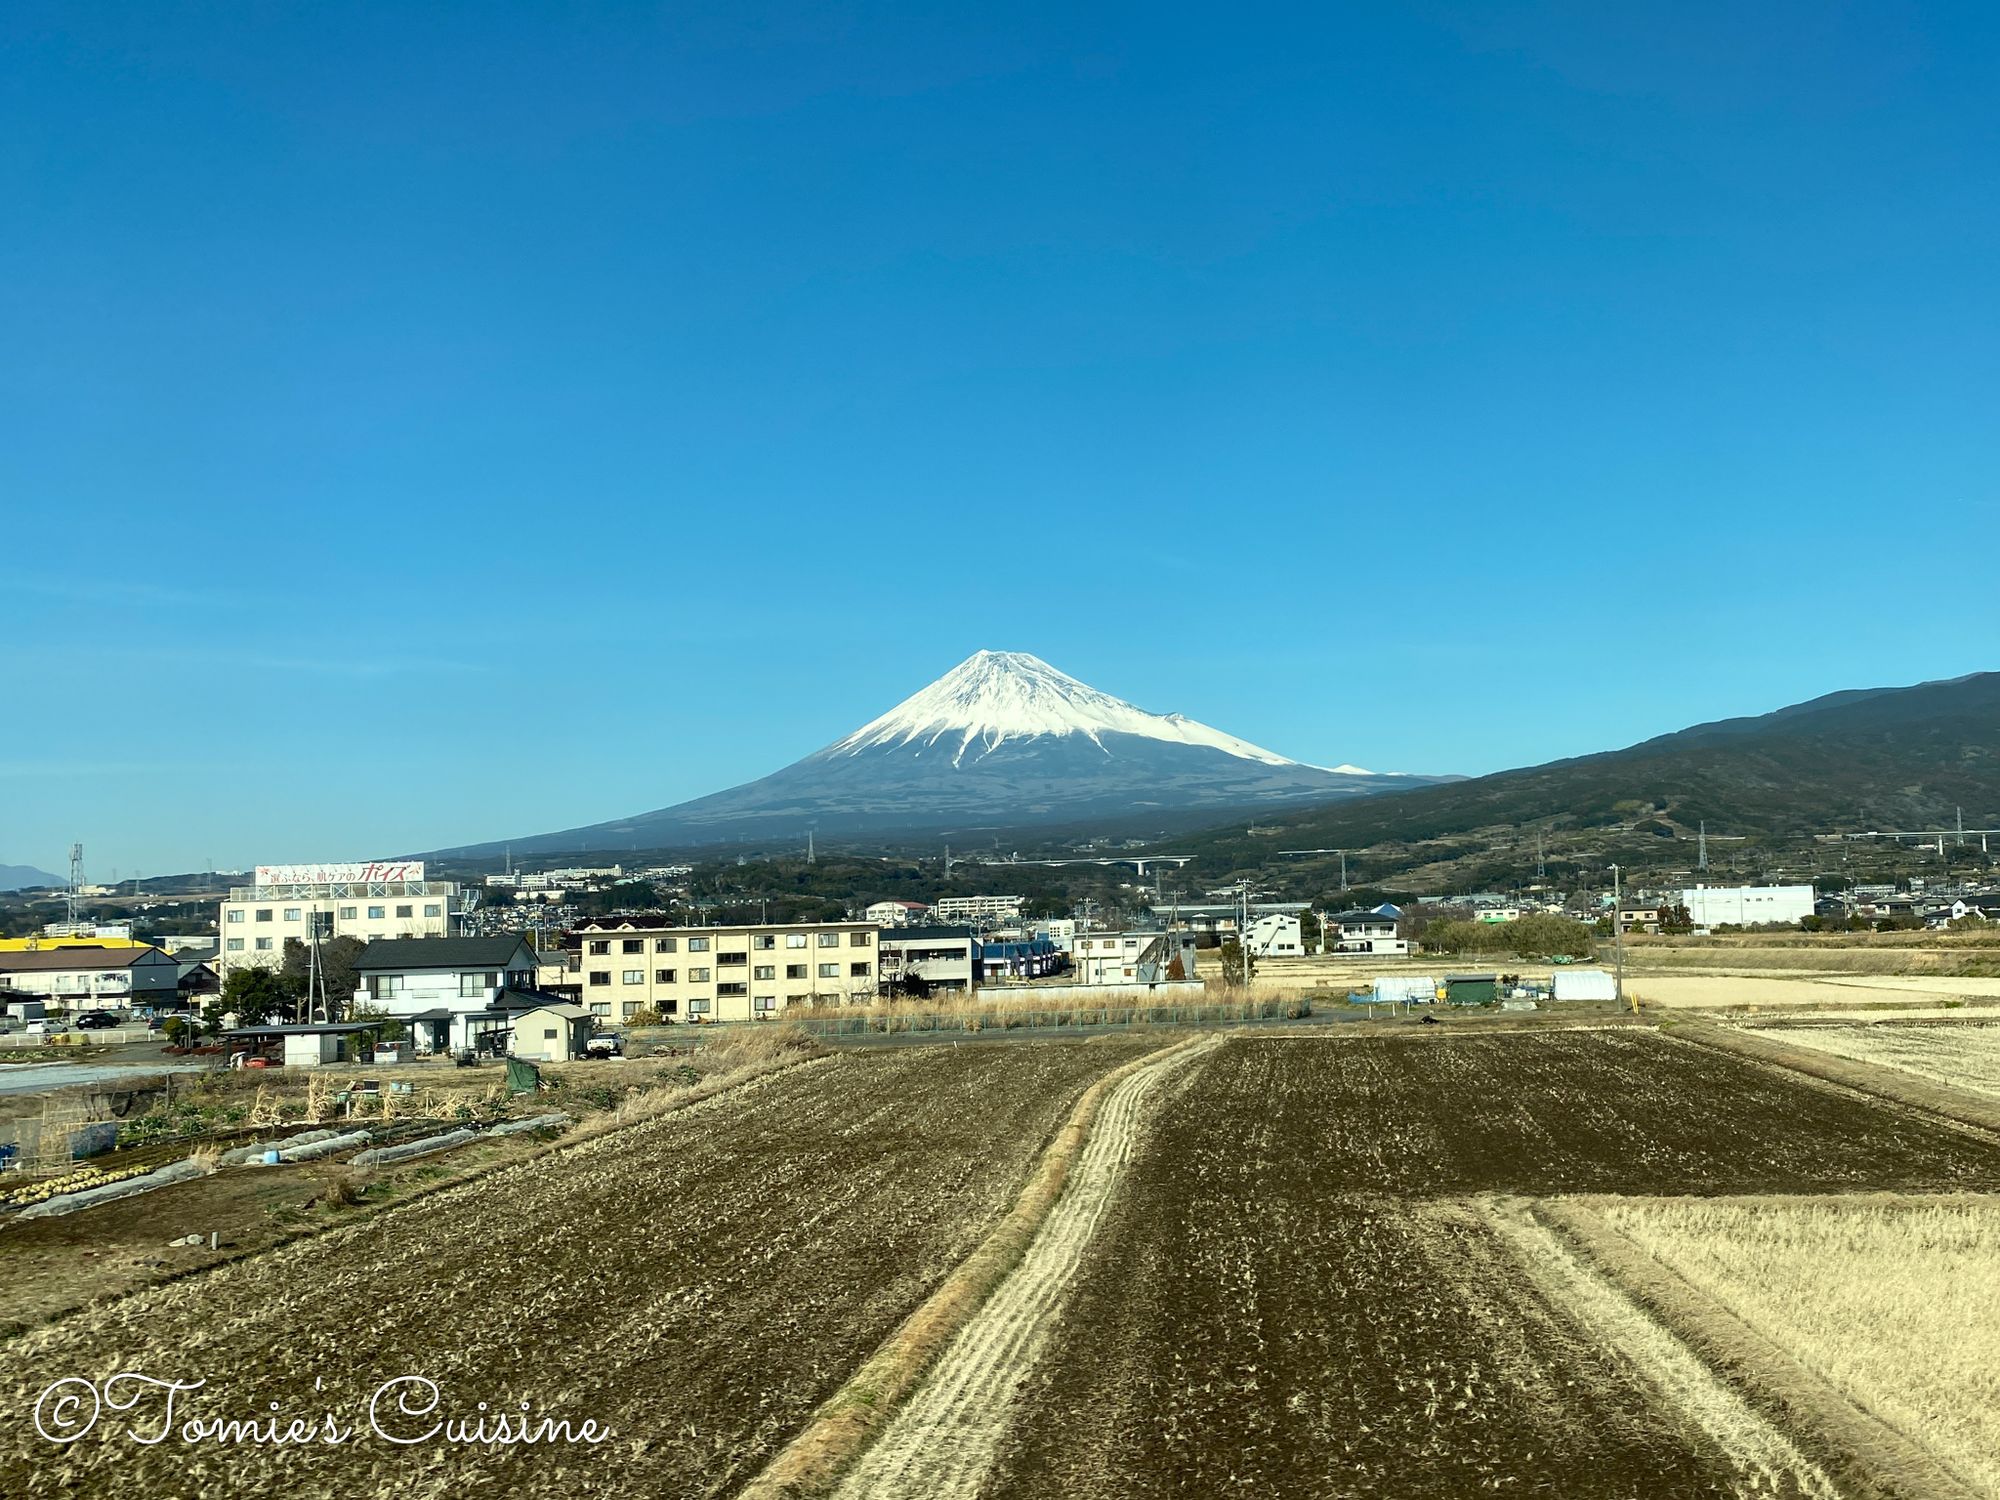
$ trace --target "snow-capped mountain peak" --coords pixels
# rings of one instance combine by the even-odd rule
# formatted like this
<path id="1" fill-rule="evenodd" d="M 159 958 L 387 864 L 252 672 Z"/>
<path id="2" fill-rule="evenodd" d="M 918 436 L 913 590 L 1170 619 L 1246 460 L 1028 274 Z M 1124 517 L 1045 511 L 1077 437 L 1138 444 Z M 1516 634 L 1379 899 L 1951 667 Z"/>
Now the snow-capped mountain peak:
<path id="1" fill-rule="evenodd" d="M 1269 766 L 1293 766 L 1299 763 L 1178 714 L 1154 714 L 1091 687 L 1029 653 L 981 650 L 911 697 L 822 752 L 825 756 L 855 755 L 874 748 L 935 747 L 948 752 L 954 765 L 975 761 L 1009 740 L 1081 735 L 1109 754 L 1105 735 L 1125 735 L 1211 749 Z"/>

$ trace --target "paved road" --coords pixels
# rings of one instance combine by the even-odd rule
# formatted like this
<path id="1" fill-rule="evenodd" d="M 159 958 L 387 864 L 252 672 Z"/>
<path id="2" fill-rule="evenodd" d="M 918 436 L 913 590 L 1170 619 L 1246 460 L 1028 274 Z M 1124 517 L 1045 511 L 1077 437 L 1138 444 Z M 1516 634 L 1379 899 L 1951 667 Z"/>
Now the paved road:
<path id="1" fill-rule="evenodd" d="M 115 1061 L 25 1063 L 0 1065 L 0 1095 L 16 1095 L 41 1092 L 74 1085 L 169 1073 L 203 1072 L 210 1068 L 210 1063 L 165 1059 L 156 1048 L 149 1048 L 146 1055 Z"/>

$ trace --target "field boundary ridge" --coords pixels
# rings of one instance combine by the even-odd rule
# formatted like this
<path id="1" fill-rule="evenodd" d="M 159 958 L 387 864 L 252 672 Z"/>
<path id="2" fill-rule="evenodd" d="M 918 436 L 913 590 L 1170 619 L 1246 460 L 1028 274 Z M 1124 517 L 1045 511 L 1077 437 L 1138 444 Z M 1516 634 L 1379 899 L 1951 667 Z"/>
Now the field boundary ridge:
<path id="1" fill-rule="evenodd" d="M 826 1493 L 887 1423 L 901 1401 L 916 1389 L 923 1374 L 1018 1265 L 1062 1194 L 1071 1169 L 1087 1141 L 1103 1102 L 1112 1089 L 1136 1073 L 1213 1042 L 1208 1036 L 1177 1040 L 1107 1072 L 1086 1090 L 1042 1156 L 1011 1210 L 977 1247 L 821 1407 L 770 1463 L 739 1494 L 739 1500 L 783 1500 Z"/>
<path id="2" fill-rule="evenodd" d="M 1588 1197 L 1535 1200 L 1530 1212 L 1690 1347 L 1717 1374 L 1830 1474 L 1842 1495 L 1857 1500 L 1980 1500 L 1980 1493 L 1905 1435 L 1856 1403 L 1762 1333 L 1625 1237 L 1590 1206 Z"/>
<path id="3" fill-rule="evenodd" d="M 2000 1136 L 2000 1103 L 1882 1064 L 1859 1063 L 1814 1049 L 1792 1046 L 1752 1030 L 1704 1022 L 1679 1022 L 1662 1030 L 1669 1037 L 1755 1061 L 1781 1067 Z"/>

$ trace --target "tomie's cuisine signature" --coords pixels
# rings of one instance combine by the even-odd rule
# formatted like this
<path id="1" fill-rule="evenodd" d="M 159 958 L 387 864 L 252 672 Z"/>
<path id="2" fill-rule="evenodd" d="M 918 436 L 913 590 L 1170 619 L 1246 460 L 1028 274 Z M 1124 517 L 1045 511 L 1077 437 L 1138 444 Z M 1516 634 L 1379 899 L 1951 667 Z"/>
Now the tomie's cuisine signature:
<path id="1" fill-rule="evenodd" d="M 33 1412 L 36 1431 L 48 1442 L 62 1445 L 79 1440 L 97 1428 L 108 1412 L 126 1417 L 122 1435 L 108 1423 L 105 1435 L 148 1447 L 175 1442 L 186 1445 L 328 1446 L 369 1439 L 400 1445 L 439 1443 L 474 1445 L 598 1444 L 613 1434 L 591 1418 L 580 1422 L 533 1414 L 530 1402 L 520 1402 L 517 1410 L 494 1410 L 483 1400 L 468 1412 L 445 1414 L 438 1384 L 425 1377 L 411 1374 L 384 1382 L 372 1392 L 361 1419 L 348 1424 L 331 1410 L 312 1415 L 286 1415 L 276 1401 L 254 1416 L 220 1417 L 196 1413 L 192 1396 L 208 1382 L 167 1380 L 136 1372 L 121 1372 L 98 1383 L 75 1375 L 56 1380 L 41 1392 Z"/>

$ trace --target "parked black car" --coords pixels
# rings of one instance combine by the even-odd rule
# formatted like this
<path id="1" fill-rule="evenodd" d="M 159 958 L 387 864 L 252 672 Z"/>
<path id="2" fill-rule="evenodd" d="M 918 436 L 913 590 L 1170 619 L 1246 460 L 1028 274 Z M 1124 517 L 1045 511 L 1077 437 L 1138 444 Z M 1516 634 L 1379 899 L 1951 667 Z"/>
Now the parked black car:
<path id="1" fill-rule="evenodd" d="M 80 1030 L 115 1029 L 122 1024 L 116 1015 L 105 1011 L 95 1011 L 86 1013 L 79 1017 L 76 1024 Z"/>

